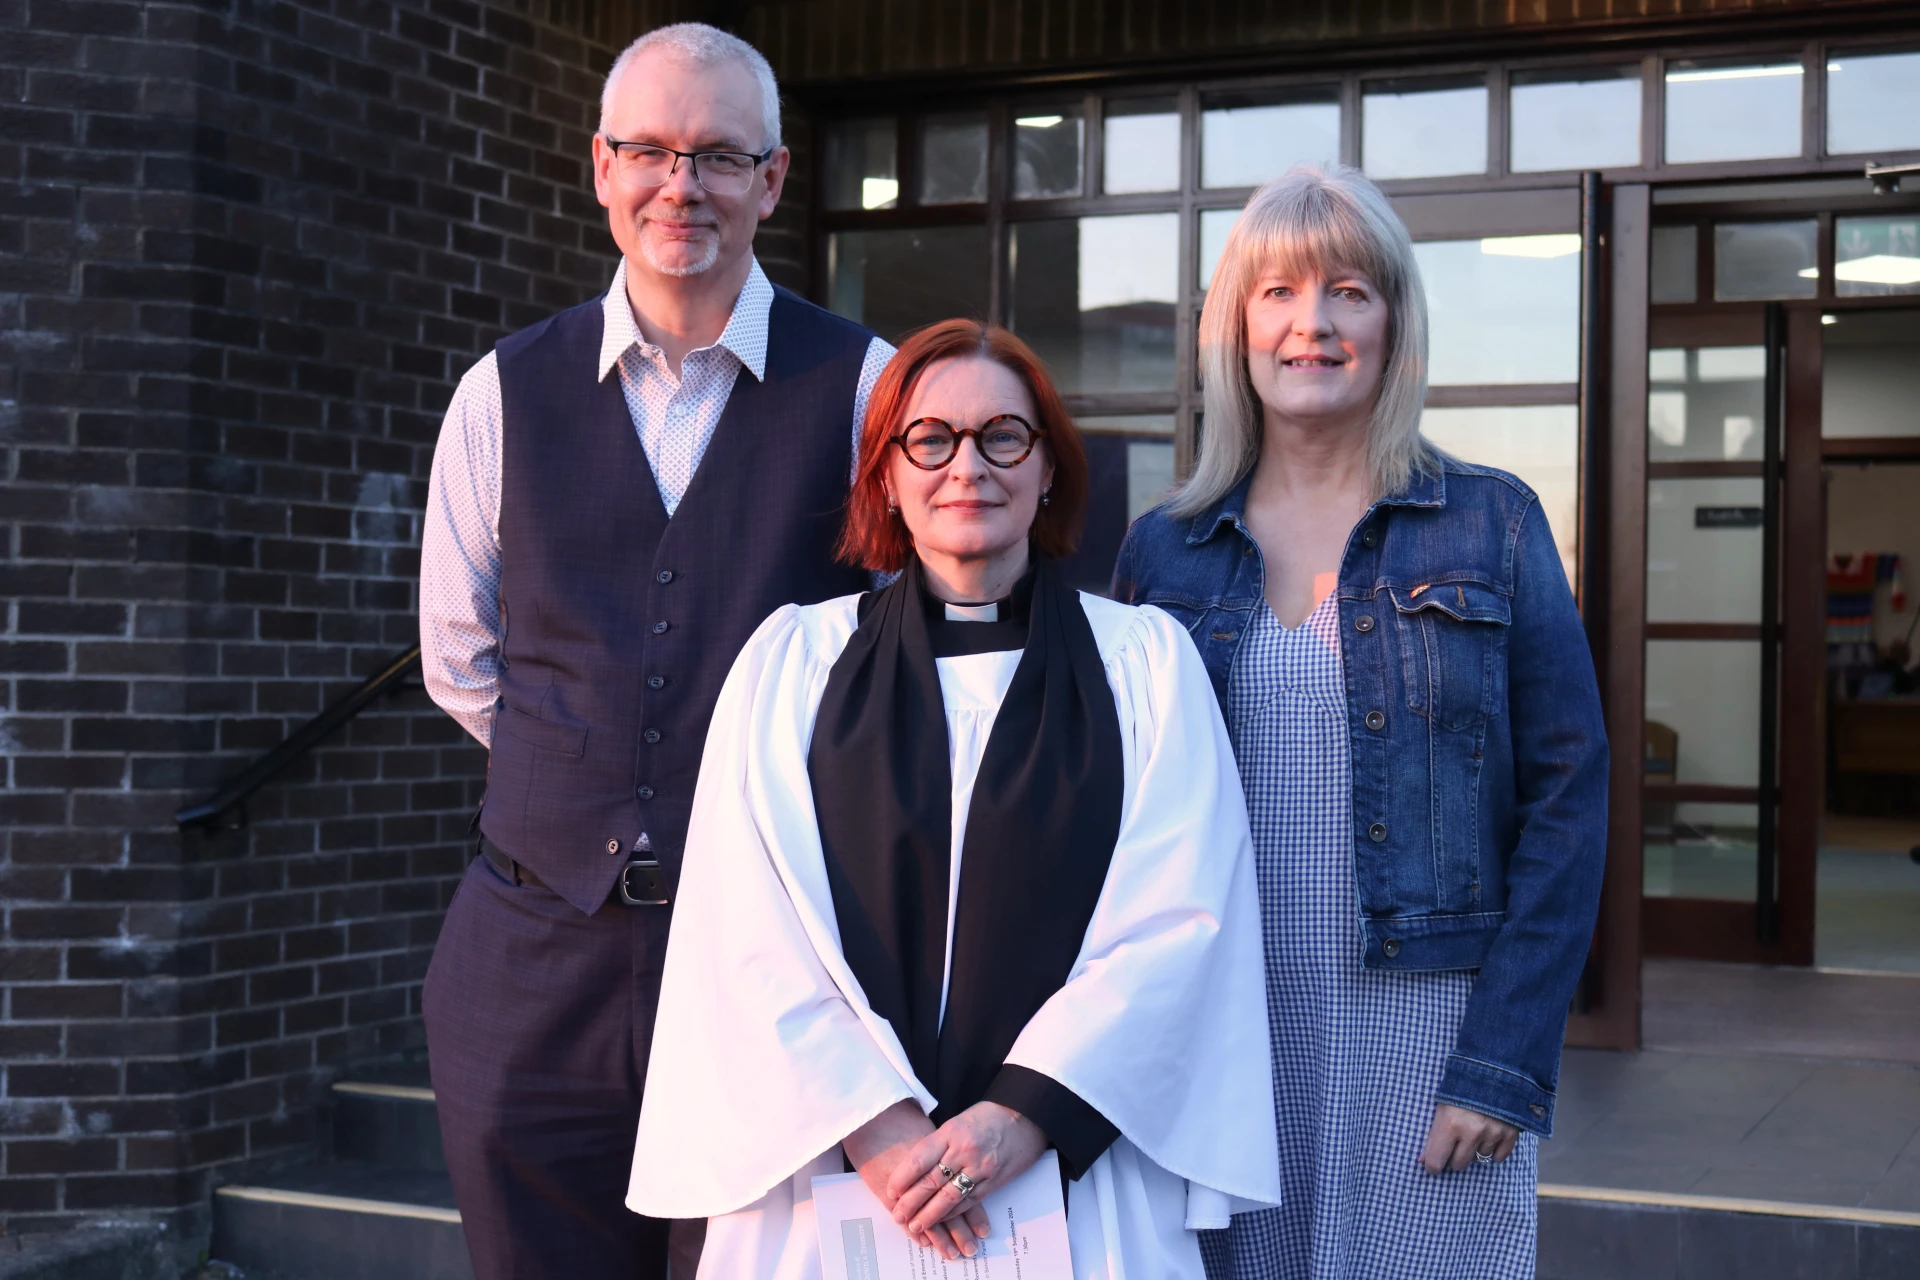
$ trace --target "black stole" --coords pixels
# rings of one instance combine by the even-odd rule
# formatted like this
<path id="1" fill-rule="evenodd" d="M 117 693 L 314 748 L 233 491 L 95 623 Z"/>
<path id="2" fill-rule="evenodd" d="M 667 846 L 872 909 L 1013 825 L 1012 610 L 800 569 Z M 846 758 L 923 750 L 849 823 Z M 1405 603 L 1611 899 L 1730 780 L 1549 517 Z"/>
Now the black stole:
<path id="1" fill-rule="evenodd" d="M 1118 835 L 1124 782 L 1118 716 L 1090 626 L 1078 598 L 1046 560 L 1037 564 L 1026 646 L 993 725 L 972 796 L 964 842 L 946 1014 L 941 1018 L 952 828 L 949 747 L 940 684 L 922 602 L 922 575 L 916 558 L 896 583 L 866 601 L 861 623 L 829 675 L 809 750 L 809 772 L 843 952 L 873 1007 L 896 1029 L 917 1075 L 939 1101 L 936 1124 L 981 1100 L 1023 1028 L 1070 974 L 1101 892 Z"/>

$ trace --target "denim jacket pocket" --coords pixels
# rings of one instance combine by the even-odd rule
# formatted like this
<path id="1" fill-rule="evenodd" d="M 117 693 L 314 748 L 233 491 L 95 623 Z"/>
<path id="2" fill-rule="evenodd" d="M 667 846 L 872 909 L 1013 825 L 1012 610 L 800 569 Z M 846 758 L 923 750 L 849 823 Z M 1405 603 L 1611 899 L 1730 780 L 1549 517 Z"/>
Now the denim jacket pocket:
<path id="1" fill-rule="evenodd" d="M 1506 633 L 1512 619 L 1509 598 L 1479 582 L 1441 581 L 1412 587 L 1391 587 L 1387 589 L 1395 607 L 1409 709 L 1450 730 L 1468 730 L 1486 723 L 1504 695 Z"/>

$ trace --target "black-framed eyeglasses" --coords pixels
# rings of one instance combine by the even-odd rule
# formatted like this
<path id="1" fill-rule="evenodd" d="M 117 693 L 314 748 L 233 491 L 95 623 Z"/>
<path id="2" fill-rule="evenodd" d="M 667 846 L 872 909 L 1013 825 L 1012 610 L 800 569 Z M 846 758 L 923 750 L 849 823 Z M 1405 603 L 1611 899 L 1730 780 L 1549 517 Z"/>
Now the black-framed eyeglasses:
<path id="1" fill-rule="evenodd" d="M 971 437 L 984 461 L 998 468 L 1012 468 L 1024 461 L 1045 432 L 1016 414 L 1001 414 L 990 418 L 978 428 L 956 428 L 946 421 L 931 417 L 915 420 L 891 438 L 913 465 L 927 471 L 947 466 L 957 454 L 962 439 Z"/>
<path id="2" fill-rule="evenodd" d="M 682 158 L 691 162 L 695 179 L 704 190 L 714 195 L 739 195 L 749 191 L 758 166 L 768 160 L 777 148 L 769 148 L 758 154 L 729 151 L 682 152 L 655 144 L 620 140 L 601 134 L 613 156 L 613 171 L 623 182 L 636 187 L 658 187 L 667 184 Z"/>

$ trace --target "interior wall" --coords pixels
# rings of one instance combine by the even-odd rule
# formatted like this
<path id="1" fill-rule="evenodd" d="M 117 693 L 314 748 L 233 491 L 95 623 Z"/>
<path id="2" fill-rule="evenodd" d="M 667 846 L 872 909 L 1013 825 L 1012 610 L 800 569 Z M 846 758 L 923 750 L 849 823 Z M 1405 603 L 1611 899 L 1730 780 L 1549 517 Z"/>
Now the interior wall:
<path id="1" fill-rule="evenodd" d="M 1920 606 L 1920 463 L 1837 465 L 1828 468 L 1828 552 L 1895 552 L 1902 557 L 1907 609 L 1897 612 L 1892 609 L 1888 589 L 1883 586 L 1876 597 L 1875 640 L 1882 645 L 1905 634 Z"/>

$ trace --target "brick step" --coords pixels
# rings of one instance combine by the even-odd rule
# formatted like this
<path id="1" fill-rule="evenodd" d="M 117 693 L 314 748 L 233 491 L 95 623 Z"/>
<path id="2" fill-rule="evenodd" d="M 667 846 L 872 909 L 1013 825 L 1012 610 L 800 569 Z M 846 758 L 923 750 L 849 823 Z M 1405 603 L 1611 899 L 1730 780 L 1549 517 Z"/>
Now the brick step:
<path id="1" fill-rule="evenodd" d="M 446 1168 L 433 1092 L 422 1084 L 359 1079 L 336 1082 L 332 1087 L 334 1156 L 340 1160 L 380 1165 L 401 1170 L 444 1172 Z"/>
<path id="2" fill-rule="evenodd" d="M 252 1280 L 472 1280 L 473 1275 L 450 1183 L 444 1172 L 397 1169 L 354 1162 L 341 1162 L 292 1172 L 253 1183 L 220 1187 L 215 1193 L 212 1257 Z"/>
<path id="3" fill-rule="evenodd" d="M 1911 1280 L 1920 1274 L 1920 1213 L 1549 1184 L 1540 1186 L 1538 1280 L 1693 1280 L 1697 1277 L 1737 1277 L 1741 1280 Z"/>

